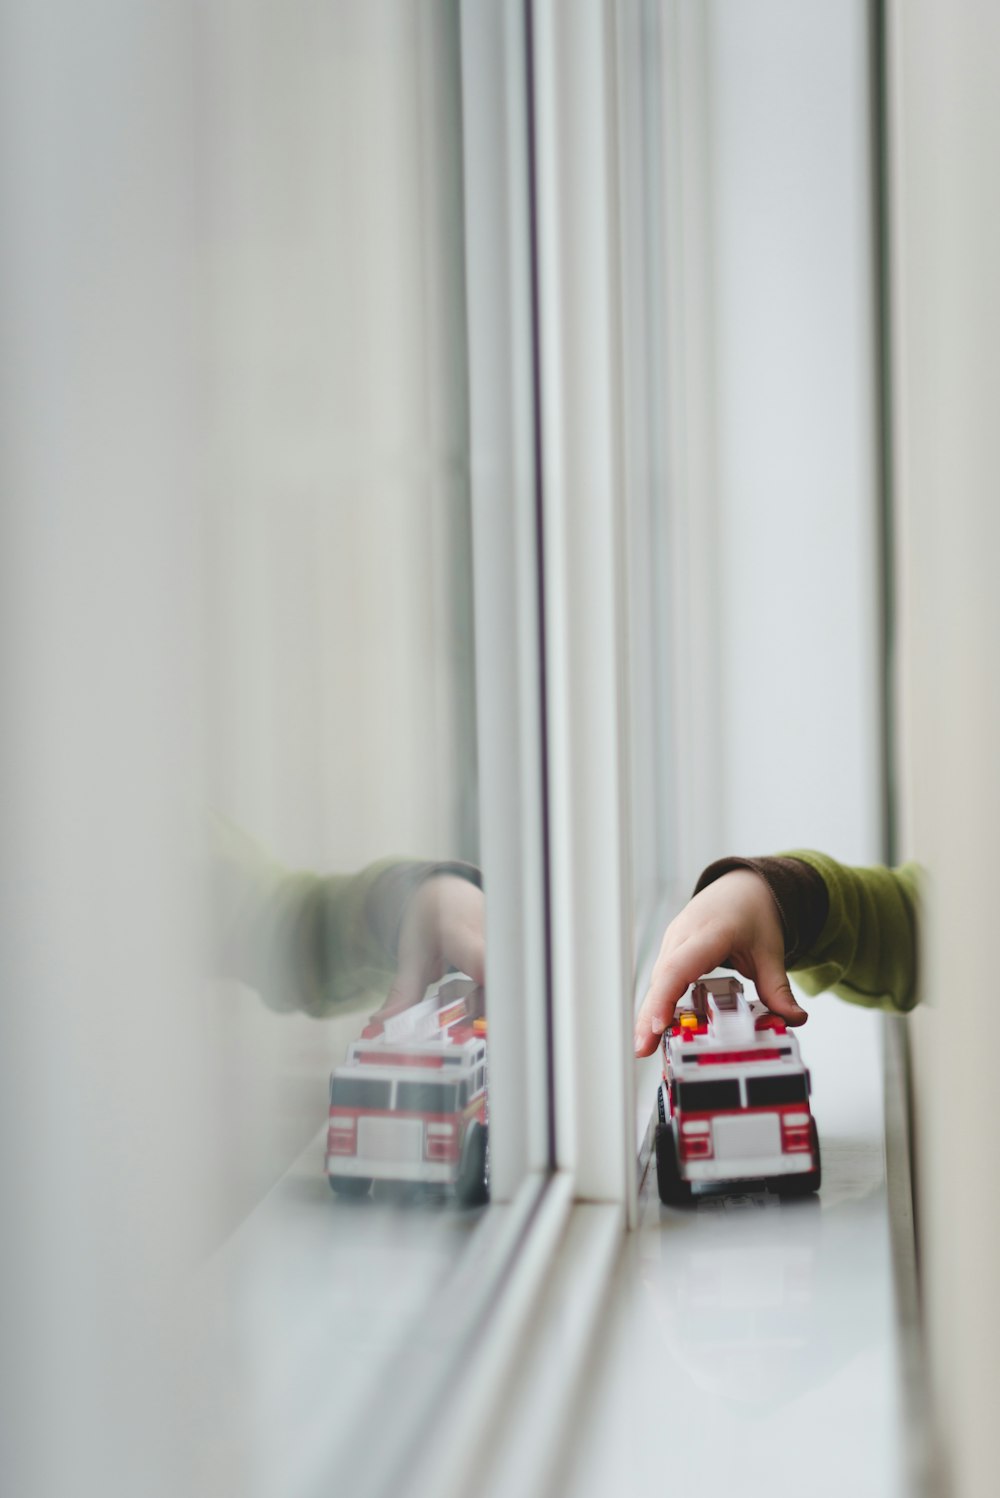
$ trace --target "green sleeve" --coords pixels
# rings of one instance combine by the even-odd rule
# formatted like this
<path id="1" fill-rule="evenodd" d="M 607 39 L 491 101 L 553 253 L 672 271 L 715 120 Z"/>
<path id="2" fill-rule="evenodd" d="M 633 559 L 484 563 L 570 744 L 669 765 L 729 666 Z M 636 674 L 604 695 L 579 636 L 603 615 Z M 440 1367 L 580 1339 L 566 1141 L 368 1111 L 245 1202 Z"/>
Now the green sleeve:
<path id="1" fill-rule="evenodd" d="M 216 814 L 210 822 L 212 914 L 211 949 L 214 974 L 237 979 L 256 989 L 269 1007 L 282 1012 L 300 1011 L 319 1018 L 353 1005 L 376 1006 L 384 1000 L 395 970 L 398 927 L 407 898 L 424 879 L 436 873 L 451 872 L 479 883 L 478 872 L 469 865 L 386 858 L 352 875 L 322 875 L 285 868 L 236 827 Z"/>
<path id="2" fill-rule="evenodd" d="M 918 924 L 922 870 L 913 862 L 899 868 L 846 866 L 825 855 L 811 851 L 796 850 L 788 855 L 812 867 L 823 879 L 829 898 L 828 914 L 816 940 L 798 956 L 793 970 L 799 983 L 811 994 L 830 989 L 849 1002 L 893 1012 L 908 1012 L 918 1002 Z"/>

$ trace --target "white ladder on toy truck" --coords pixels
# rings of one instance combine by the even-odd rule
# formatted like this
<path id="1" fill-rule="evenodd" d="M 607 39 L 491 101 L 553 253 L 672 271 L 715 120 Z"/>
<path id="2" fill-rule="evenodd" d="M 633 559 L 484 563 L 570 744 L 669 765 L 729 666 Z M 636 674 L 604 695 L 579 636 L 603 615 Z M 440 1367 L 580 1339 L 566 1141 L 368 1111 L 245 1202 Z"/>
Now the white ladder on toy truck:
<path id="1" fill-rule="evenodd" d="M 694 986 L 694 1001 L 696 1009 L 702 1009 L 710 1019 L 712 1034 L 717 1040 L 740 1045 L 752 1044 L 755 1030 L 753 1013 L 744 993 L 743 985 L 736 978 L 710 978 L 701 980 Z"/>
<path id="2" fill-rule="evenodd" d="M 452 980 L 416 1004 L 387 1017 L 382 1022 L 381 1038 L 388 1042 L 397 1043 L 404 1041 L 418 1042 L 444 1038 L 452 1025 L 468 1016 L 465 993 L 456 998 L 446 991 L 455 982 Z"/>

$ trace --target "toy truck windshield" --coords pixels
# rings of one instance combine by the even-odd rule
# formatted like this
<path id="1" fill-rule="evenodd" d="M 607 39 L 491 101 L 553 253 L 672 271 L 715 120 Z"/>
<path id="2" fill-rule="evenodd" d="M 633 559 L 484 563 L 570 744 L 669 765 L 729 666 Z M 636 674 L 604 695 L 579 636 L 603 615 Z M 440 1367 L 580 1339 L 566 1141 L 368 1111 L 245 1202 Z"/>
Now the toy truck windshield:
<path id="1" fill-rule="evenodd" d="M 384 1110 L 389 1108 L 391 1084 L 387 1081 L 356 1077 L 336 1076 L 331 1080 L 330 1095 L 331 1106 L 349 1108 L 358 1108 L 372 1110 Z"/>
<path id="2" fill-rule="evenodd" d="M 458 1098 L 459 1091 L 467 1095 L 466 1084 L 399 1081 L 397 1086 L 396 1111 L 434 1114 L 444 1114 L 456 1112 L 456 1107 L 465 1105 L 466 1097 Z"/>

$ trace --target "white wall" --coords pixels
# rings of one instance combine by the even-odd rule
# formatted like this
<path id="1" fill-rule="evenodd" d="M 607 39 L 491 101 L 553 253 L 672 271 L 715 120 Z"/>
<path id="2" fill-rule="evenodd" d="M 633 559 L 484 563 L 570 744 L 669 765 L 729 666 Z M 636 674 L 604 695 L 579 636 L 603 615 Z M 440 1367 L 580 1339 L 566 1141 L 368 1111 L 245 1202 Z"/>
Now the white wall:
<path id="1" fill-rule="evenodd" d="M 995 1395 L 1000 1373 L 1000 1306 L 996 1270 L 1000 1217 L 996 1159 L 1000 1120 L 1000 1092 L 996 1086 L 994 935 L 999 896 L 995 850 L 1000 836 L 1000 697 L 997 672 L 1000 613 L 996 560 L 1000 552 L 998 393 L 1000 389 L 1000 67 L 1000 12 L 975 2 L 946 7 L 908 0 L 890 7 L 894 427 L 899 527 L 902 795 L 905 852 L 925 863 L 929 877 L 921 953 L 923 1005 L 914 1015 L 914 1110 L 919 1150 L 917 1200 L 935 1432 L 942 1461 L 939 1489 L 962 1498 L 994 1493 L 1000 1457 Z"/>
<path id="2" fill-rule="evenodd" d="M 708 9 L 707 68 L 717 487 L 715 605 L 720 630 L 721 686 L 715 720 L 725 734 L 721 842 L 714 852 L 760 853 L 811 845 L 853 862 L 880 858 L 875 349 L 873 327 L 873 243 L 868 84 L 867 6 L 860 0 L 714 0 Z"/>

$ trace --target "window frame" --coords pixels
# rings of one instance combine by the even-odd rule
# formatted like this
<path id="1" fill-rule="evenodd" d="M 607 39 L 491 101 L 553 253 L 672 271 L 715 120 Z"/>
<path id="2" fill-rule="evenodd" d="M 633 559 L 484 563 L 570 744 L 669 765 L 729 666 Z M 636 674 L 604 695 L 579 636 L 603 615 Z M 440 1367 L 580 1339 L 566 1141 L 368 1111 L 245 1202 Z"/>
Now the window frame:
<path id="1" fill-rule="evenodd" d="M 482 859 L 488 897 L 487 958 L 490 995 L 504 994 L 505 1017 L 490 1019 L 491 1146 L 494 1202 L 451 1281 L 400 1359 L 383 1402 L 427 1374 L 420 1345 L 440 1334 L 440 1316 L 464 1302 L 464 1328 L 430 1398 L 443 1413 L 429 1428 L 413 1407 L 350 1474 L 359 1498 L 403 1485 L 412 1498 L 462 1498 L 488 1469 L 497 1491 L 504 1492 L 500 1434 L 517 1403 L 518 1373 L 530 1345 L 552 1356 L 552 1316 L 571 1298 L 572 1330 L 560 1323 L 559 1388 L 537 1429 L 533 1484 L 541 1492 L 555 1462 L 625 1233 L 637 1218 L 637 1112 L 650 1112 L 654 1090 L 632 1059 L 637 937 L 631 894 L 627 535 L 624 520 L 619 6 L 612 0 L 583 0 L 570 11 L 553 0 L 495 7 L 461 0 L 461 26 L 475 598 Z M 669 606 L 685 627 L 674 631 L 670 669 L 676 670 L 697 600 L 687 569 L 709 555 L 711 521 L 694 529 L 682 518 L 670 521 L 668 569 L 684 591 Z M 680 708 L 696 703 L 715 635 L 705 599 L 706 637 L 679 685 Z M 677 866 L 688 867 L 691 843 L 704 840 L 705 793 L 678 829 Z M 660 39 L 664 65 L 684 74 L 673 53 L 681 23 L 672 6 Z M 699 460 L 681 449 L 671 454 L 669 481 L 684 488 Z M 710 372 L 702 360 L 688 408 L 710 397 Z M 666 355 L 676 390 L 684 351 L 671 343 Z M 671 881 L 649 928 L 681 897 Z M 668 263 L 667 301 L 675 314 L 680 280 Z M 531 306 L 529 325 L 509 315 L 512 288 L 515 307 Z M 518 172 L 529 171 L 527 203 L 519 199 Z M 672 798 L 686 757 L 678 743 Z M 704 34 L 687 17 L 689 49 Z M 698 779 L 707 792 L 711 769 L 702 762 Z M 519 622 L 513 649 L 506 630 L 511 617 Z"/>

